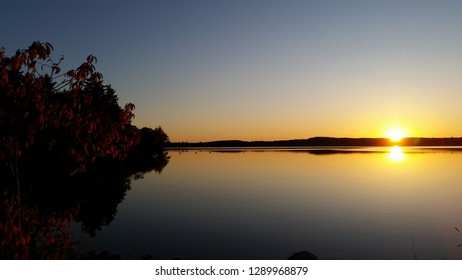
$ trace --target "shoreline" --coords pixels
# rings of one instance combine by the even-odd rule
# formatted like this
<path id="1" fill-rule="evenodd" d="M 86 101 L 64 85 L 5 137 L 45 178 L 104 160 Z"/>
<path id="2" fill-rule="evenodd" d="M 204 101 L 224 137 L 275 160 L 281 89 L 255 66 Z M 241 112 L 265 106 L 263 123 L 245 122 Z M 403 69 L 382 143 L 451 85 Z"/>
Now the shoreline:
<path id="1" fill-rule="evenodd" d="M 322 137 L 313 137 L 315 138 L 286 140 L 264 141 L 252 141 L 230 140 L 225 140 L 205 142 L 197 142 L 193 143 L 185 142 L 178 142 L 168 143 L 165 147 L 166 149 L 177 148 L 262 148 L 282 148 L 311 147 L 315 148 L 318 147 L 384 147 L 398 146 L 403 147 L 455 147 L 462 146 L 462 137 L 440 138 L 426 138 L 420 137 L 404 138 L 399 141 L 393 141 L 387 138 L 344 138 Z"/>

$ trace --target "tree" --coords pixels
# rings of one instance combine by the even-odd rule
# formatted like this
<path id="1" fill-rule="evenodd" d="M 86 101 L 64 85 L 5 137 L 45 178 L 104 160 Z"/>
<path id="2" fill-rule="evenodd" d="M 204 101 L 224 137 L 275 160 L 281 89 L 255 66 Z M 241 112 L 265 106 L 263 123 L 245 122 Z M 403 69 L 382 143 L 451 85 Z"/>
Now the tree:
<path id="1" fill-rule="evenodd" d="M 130 147 L 138 141 L 137 129 L 132 124 L 134 105 L 129 103 L 123 109 L 118 105 L 116 93 L 110 86 L 102 84 L 102 75 L 95 70 L 96 57 L 89 55 L 86 61 L 76 69 L 59 75 L 61 58 L 55 63 L 50 56 L 54 47 L 49 44 L 36 41 L 29 48 L 20 50 L 10 57 L 5 56 L 4 49 L 0 50 L 0 158 L 6 161 L 16 172 L 18 162 L 31 161 L 39 155 L 51 155 L 58 158 L 70 168 L 84 170 L 86 162 L 100 158 L 124 158 Z"/>
<path id="2" fill-rule="evenodd" d="M 154 149 L 159 150 L 163 149 L 165 145 L 169 140 L 168 136 L 164 131 L 161 126 L 158 127 L 154 129 L 143 127 L 141 130 L 141 141 L 145 142 Z"/>
<path id="3" fill-rule="evenodd" d="M 135 157 L 151 157 L 162 151 L 165 146 L 169 141 L 169 137 L 160 126 L 154 129 L 146 127 L 144 127 L 139 131 L 139 142 L 131 149 L 130 154 Z"/>
<path id="4" fill-rule="evenodd" d="M 50 57 L 53 50 L 52 44 L 36 41 L 26 49 L 20 49 L 12 56 L 6 56 L 4 48 L 0 50 L 0 258 L 65 258 L 73 252 L 74 244 L 65 229 L 79 215 L 78 210 L 81 202 L 77 198 L 82 197 L 82 186 L 97 188 L 97 184 L 104 175 L 98 167 L 115 166 L 113 170 L 126 170 L 130 161 L 122 161 L 142 139 L 149 146 L 161 150 L 168 137 L 161 128 L 140 130 L 132 125 L 134 105 L 128 102 L 123 108 L 119 106 L 117 96 L 111 86 L 103 84 L 102 75 L 95 70 L 96 58 L 91 55 L 76 69 L 61 73 L 60 63 L 63 57 L 56 62 Z M 168 162 L 168 157 L 163 153 L 147 162 L 149 167 L 162 169 Z M 67 201 L 62 197 L 56 199 L 59 193 L 73 194 L 66 197 L 74 203 L 65 207 L 57 207 L 57 201 Z M 102 185 L 110 188 L 111 194 L 115 196 L 117 206 L 120 190 L 115 189 L 119 184 L 109 184 L 105 181 Z M 126 186 L 126 177 L 121 177 L 122 186 Z M 123 196 L 127 189 L 122 188 Z M 63 192 L 63 186 L 68 187 Z M 128 170 L 134 173 L 138 171 Z"/>

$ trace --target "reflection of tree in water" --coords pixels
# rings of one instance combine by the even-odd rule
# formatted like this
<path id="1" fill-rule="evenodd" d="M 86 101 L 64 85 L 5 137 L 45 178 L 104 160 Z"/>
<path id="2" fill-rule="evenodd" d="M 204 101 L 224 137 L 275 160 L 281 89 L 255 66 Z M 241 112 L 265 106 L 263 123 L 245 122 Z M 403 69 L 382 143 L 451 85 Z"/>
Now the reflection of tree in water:
<path id="1" fill-rule="evenodd" d="M 104 225 L 108 225 L 113 221 L 117 211 L 117 207 L 123 200 L 131 186 L 131 181 L 141 177 L 146 173 L 153 171 L 160 173 L 170 160 L 166 152 L 159 152 L 152 157 L 142 158 L 131 158 L 121 163 L 109 160 L 88 166 L 87 172 L 76 174 L 72 176 L 59 176 L 59 166 L 53 166 L 51 162 L 43 162 L 27 172 L 22 181 L 27 183 L 21 184 L 20 197 L 15 187 L 13 176 L 9 175 L 8 166 L 1 166 L 0 171 L 0 210 L 2 214 L 0 220 L 0 259 L 19 259 L 74 258 L 78 257 L 72 237 L 67 230 L 70 223 L 74 221 L 81 223 L 82 230 L 92 235 Z"/>
<path id="2" fill-rule="evenodd" d="M 2 186 L 2 190 L 0 208 L 2 215 L 0 219 L 0 259 L 54 259 L 69 258 L 75 253 L 75 249 L 72 237 L 66 230 L 76 215 L 77 208 L 70 206 L 67 210 L 53 211 L 44 211 L 43 208 L 37 205 L 25 203 L 16 195 L 10 193 L 10 191 Z"/>
<path id="3" fill-rule="evenodd" d="M 122 202 L 127 192 L 130 188 L 130 178 L 123 173 L 125 173 L 120 166 L 110 164 L 100 164 L 95 168 L 82 176 L 79 180 L 75 182 L 72 188 L 77 194 L 80 194 L 79 205 L 80 210 L 77 218 L 77 222 L 81 222 L 82 231 L 89 233 L 93 237 L 96 230 L 100 230 L 102 225 L 107 225 L 112 222 L 117 212 L 117 205 Z"/>
<path id="4" fill-rule="evenodd" d="M 168 163 L 170 159 L 168 152 L 164 151 L 159 151 L 152 154 L 154 155 L 148 157 L 144 156 L 135 156 L 131 157 L 126 160 L 125 169 L 131 174 L 129 175 L 134 175 L 135 180 L 143 178 L 144 174 L 149 172 L 154 171 L 159 174 L 161 174 L 163 170 Z"/>
<path id="5" fill-rule="evenodd" d="M 57 190 L 62 189 L 65 185 L 62 180 L 63 176 L 53 176 L 53 167 L 45 164 L 34 165 L 21 169 L 20 176 L 15 176 L 15 170 L 10 168 L 7 164 L 0 165 L 0 209 L 1 213 L 0 220 L 0 259 L 51 259 L 64 258 L 72 255 L 75 249 L 72 240 L 72 236 L 68 233 L 67 228 L 72 221 L 77 217 L 78 206 L 71 200 L 64 206 L 58 199 Z"/>
<path id="6" fill-rule="evenodd" d="M 112 163 L 99 163 L 97 167 L 83 176 L 80 181 L 76 182 L 74 188 L 85 195 L 79 201 L 80 210 L 77 221 L 82 223 L 82 230 L 94 237 L 96 230 L 100 230 L 102 225 L 109 225 L 113 220 L 117 212 L 117 207 L 123 200 L 127 192 L 131 187 L 132 180 L 136 180 L 143 177 L 144 174 L 153 171 L 160 173 L 169 162 L 169 158 L 166 152 L 160 152 L 152 157 L 141 159 L 129 159 L 122 164 Z"/>

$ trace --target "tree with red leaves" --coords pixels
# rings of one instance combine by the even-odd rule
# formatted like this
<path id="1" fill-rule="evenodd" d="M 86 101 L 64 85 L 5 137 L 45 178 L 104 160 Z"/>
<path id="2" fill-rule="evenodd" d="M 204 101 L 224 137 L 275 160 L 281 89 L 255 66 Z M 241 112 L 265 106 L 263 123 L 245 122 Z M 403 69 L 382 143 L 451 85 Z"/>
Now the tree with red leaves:
<path id="1" fill-rule="evenodd" d="M 102 75 L 95 70 L 96 57 L 90 55 L 84 63 L 74 70 L 58 75 L 61 70 L 59 64 L 62 58 L 56 63 L 50 57 L 53 47 L 48 43 L 34 42 L 29 48 L 20 50 L 10 57 L 5 56 L 4 50 L 0 50 L 0 157 L 10 164 L 13 171 L 21 158 L 32 158 L 41 150 L 42 154 L 57 153 L 71 168 L 73 163 L 80 170 L 84 170 L 86 162 L 102 158 L 124 158 L 129 148 L 138 140 L 138 131 L 132 124 L 134 104 L 127 104 L 123 109 L 118 105 L 115 91 L 109 86 L 102 84 Z"/>
<path id="2" fill-rule="evenodd" d="M 26 49 L 19 49 L 11 56 L 7 56 L 4 49 L 0 49 L 0 243 L 0 258 L 66 258 L 72 253 L 73 245 L 70 236 L 64 231 L 67 226 L 78 214 L 78 204 L 66 209 L 52 210 L 51 204 L 55 201 L 55 197 L 48 199 L 49 203 L 46 207 L 37 205 L 35 194 L 46 187 L 59 192 L 68 180 L 77 174 L 85 171 L 90 163 L 100 160 L 120 160 L 126 158 L 130 149 L 139 143 L 142 133 L 132 124 L 134 105 L 130 103 L 121 108 L 114 90 L 108 85 L 103 84 L 102 75 L 95 70 L 96 57 L 90 55 L 78 68 L 62 73 L 60 67 L 61 57 L 56 63 L 51 57 L 53 49 L 51 44 L 36 41 Z"/>

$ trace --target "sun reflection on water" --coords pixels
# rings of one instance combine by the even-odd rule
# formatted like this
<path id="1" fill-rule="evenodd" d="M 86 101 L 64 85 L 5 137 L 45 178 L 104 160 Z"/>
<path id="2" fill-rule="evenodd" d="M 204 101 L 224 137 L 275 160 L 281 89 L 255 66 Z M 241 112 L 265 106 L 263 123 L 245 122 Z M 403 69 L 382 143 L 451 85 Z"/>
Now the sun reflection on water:
<path id="1" fill-rule="evenodd" d="M 388 158 L 392 161 L 396 162 L 400 162 L 404 160 L 406 156 L 403 151 L 399 146 L 393 146 L 390 151 L 387 155 Z"/>

